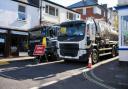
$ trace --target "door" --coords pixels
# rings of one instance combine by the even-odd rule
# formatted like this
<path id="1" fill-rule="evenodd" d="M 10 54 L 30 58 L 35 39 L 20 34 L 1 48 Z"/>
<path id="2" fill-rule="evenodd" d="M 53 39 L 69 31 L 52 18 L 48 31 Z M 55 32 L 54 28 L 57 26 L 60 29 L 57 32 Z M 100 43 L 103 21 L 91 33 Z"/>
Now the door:
<path id="1" fill-rule="evenodd" d="M 11 38 L 11 56 L 18 56 L 19 54 L 18 49 L 19 37 L 15 35 L 12 35 Z"/>

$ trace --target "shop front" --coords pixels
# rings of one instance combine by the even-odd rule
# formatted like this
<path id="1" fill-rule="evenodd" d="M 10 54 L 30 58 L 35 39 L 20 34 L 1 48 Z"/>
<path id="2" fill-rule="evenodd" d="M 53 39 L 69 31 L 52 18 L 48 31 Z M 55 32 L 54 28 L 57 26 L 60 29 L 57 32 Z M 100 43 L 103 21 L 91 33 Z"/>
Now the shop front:
<path id="1" fill-rule="evenodd" d="M 2 29 L 0 29 L 0 57 L 5 57 L 6 44 L 6 39 L 7 31 Z"/>
<path id="2" fill-rule="evenodd" d="M 10 46 L 11 50 L 11 56 L 28 56 L 28 32 L 18 31 L 11 31 L 11 46 L 10 44 L 11 48 Z"/>
<path id="3" fill-rule="evenodd" d="M 24 56 L 28 56 L 28 32 L 26 31 L 22 31 L 11 29 L 4 28 L 0 28 L 0 58 L 7 57 L 13 57 Z"/>
<path id="4" fill-rule="evenodd" d="M 128 11 L 127 13 L 128 9 L 128 5 L 122 5 L 124 6 L 119 6 L 115 8 L 118 10 L 119 20 L 119 60 L 125 62 L 123 61 L 127 61 L 128 63 Z"/>

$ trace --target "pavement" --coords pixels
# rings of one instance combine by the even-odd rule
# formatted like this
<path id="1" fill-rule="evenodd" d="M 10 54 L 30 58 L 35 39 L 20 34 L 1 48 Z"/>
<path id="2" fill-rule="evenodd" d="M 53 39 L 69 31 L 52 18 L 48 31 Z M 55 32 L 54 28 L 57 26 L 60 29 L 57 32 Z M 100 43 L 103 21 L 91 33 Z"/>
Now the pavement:
<path id="1" fill-rule="evenodd" d="M 10 64 L 10 62 L 18 61 L 22 61 L 27 60 L 34 59 L 34 57 L 26 56 L 28 57 L 22 57 L 10 58 L 0 58 L 0 65 L 5 65 Z"/>
<path id="2" fill-rule="evenodd" d="M 107 60 L 109 62 L 103 63 L 95 64 L 99 66 L 96 66 L 93 68 L 87 71 L 84 71 L 83 73 L 85 77 L 86 78 L 92 82 L 93 82 L 105 88 L 110 89 L 128 89 L 128 66 L 124 66 L 120 65 L 119 60 L 118 62 L 118 58 L 114 59 L 110 59 L 110 60 L 111 61 Z"/>

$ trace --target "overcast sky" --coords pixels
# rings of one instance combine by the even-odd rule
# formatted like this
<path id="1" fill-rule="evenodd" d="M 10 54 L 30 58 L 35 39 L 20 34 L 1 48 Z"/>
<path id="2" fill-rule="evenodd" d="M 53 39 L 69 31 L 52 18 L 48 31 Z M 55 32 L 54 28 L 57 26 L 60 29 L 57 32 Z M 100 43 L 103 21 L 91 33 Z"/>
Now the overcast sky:
<path id="1" fill-rule="evenodd" d="M 79 1 L 82 1 L 80 0 L 50 0 L 54 2 L 55 2 L 64 6 L 68 6 Z M 116 6 L 117 2 L 117 0 L 98 0 L 99 4 L 108 4 L 108 7 L 111 7 Z"/>

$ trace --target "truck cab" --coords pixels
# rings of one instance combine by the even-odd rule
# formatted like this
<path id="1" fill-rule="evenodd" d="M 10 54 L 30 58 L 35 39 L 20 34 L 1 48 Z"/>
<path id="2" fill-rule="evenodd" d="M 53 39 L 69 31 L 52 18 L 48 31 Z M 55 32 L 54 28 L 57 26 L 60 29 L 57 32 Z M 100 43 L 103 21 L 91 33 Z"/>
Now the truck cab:
<path id="1" fill-rule="evenodd" d="M 60 25 L 61 29 L 60 27 L 60 33 L 58 37 L 58 54 L 60 58 L 67 60 L 78 60 L 84 61 L 88 60 L 86 59 L 88 52 L 91 47 L 91 44 L 94 40 L 95 42 L 95 36 L 96 28 L 95 24 L 93 20 L 83 21 L 77 20 L 79 21 L 73 21 L 65 22 L 61 24 Z"/>

